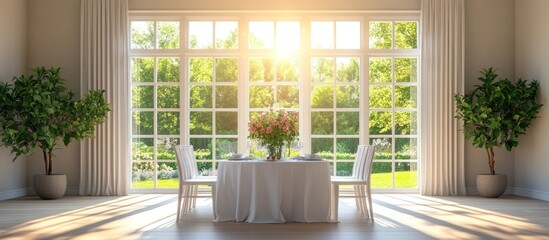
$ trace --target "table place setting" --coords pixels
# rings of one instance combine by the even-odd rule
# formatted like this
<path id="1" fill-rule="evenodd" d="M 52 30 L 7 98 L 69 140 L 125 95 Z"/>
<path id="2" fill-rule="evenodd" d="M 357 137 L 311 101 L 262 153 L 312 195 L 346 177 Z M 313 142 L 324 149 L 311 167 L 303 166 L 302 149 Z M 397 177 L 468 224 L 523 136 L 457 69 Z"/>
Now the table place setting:
<path id="1" fill-rule="evenodd" d="M 303 154 L 305 155 L 301 155 L 291 158 L 295 160 L 306 161 L 319 161 L 323 160 L 319 155 L 315 154 Z"/>

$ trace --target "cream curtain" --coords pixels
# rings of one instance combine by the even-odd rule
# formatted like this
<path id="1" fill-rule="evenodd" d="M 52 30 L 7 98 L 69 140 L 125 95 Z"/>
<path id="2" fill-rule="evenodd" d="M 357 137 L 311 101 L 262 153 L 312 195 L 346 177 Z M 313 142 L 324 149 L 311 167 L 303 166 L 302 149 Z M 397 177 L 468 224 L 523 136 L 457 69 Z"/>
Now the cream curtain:
<path id="1" fill-rule="evenodd" d="M 464 137 L 460 130 L 460 122 L 454 118 L 455 112 L 455 104 L 452 96 L 457 93 L 463 93 L 464 85 L 464 0 L 422 0 L 422 28 L 421 32 L 422 54 L 421 110 L 422 114 L 421 123 L 421 147 L 422 153 L 420 190 L 422 195 L 465 195 L 464 158 Z"/>
<path id="2" fill-rule="evenodd" d="M 79 194 L 84 195 L 128 195 L 129 182 L 128 177 L 128 122 L 128 103 L 129 99 L 127 73 L 128 23 L 128 0 L 81 0 L 81 93 L 84 94 L 90 90 L 99 89 L 106 89 L 106 98 L 111 108 L 105 123 L 97 127 L 95 133 L 97 138 L 81 141 L 81 165 Z"/>

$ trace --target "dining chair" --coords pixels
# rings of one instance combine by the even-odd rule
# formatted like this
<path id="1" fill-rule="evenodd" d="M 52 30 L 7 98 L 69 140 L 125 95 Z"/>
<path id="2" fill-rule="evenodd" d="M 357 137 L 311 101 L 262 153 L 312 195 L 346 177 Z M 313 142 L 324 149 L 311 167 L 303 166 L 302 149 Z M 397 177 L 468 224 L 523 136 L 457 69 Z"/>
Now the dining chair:
<path id="1" fill-rule="evenodd" d="M 338 218 L 339 197 L 346 197 L 355 198 L 357 207 L 363 215 L 367 215 L 373 221 L 374 219 L 371 192 L 371 182 L 370 180 L 372 164 L 375 151 L 375 147 L 368 145 L 359 145 L 356 154 L 353 166 L 352 176 L 346 177 L 332 176 L 331 180 L 332 188 L 332 211 L 334 215 L 333 217 L 337 222 Z M 353 185 L 354 189 L 354 195 L 350 196 L 340 196 L 339 191 L 339 185 Z"/>
<path id="2" fill-rule="evenodd" d="M 179 185 L 177 211 L 177 221 L 179 221 L 182 214 L 187 214 L 190 210 L 196 206 L 196 198 L 212 198 L 212 202 L 214 217 L 215 218 L 216 209 L 215 196 L 216 178 L 209 176 L 199 176 L 194 150 L 192 145 L 179 145 L 174 147 L 178 166 L 179 180 Z M 206 185 L 211 186 L 211 195 L 198 195 L 198 185 Z"/>

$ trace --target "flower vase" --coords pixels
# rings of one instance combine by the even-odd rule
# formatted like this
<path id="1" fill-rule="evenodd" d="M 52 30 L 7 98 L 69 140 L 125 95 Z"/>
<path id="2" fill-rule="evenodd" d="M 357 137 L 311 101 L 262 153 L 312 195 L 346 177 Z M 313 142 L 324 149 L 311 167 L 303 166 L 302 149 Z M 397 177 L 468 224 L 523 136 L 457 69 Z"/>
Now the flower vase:
<path id="1" fill-rule="evenodd" d="M 274 145 L 272 144 L 267 146 L 267 159 L 270 160 L 278 160 L 282 159 L 283 151 L 283 145 Z"/>

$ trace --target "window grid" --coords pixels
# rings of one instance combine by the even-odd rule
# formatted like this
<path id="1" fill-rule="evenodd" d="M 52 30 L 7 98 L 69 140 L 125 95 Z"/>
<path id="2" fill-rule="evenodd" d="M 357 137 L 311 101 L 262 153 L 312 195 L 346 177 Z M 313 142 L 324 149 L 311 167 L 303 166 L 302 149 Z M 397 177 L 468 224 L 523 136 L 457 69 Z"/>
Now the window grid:
<path id="1" fill-rule="evenodd" d="M 233 17 L 233 19 L 238 19 L 239 26 L 238 42 L 239 46 L 235 49 L 218 49 L 216 46 L 216 25 L 214 20 L 212 43 L 214 49 L 188 49 L 188 40 L 185 36 L 187 32 L 184 26 L 188 26 L 188 22 L 193 20 L 183 20 L 186 18 L 180 17 L 180 39 L 182 48 L 178 49 L 130 49 L 130 57 L 155 57 L 154 79 L 153 83 L 146 83 L 142 82 L 136 83 L 132 82 L 131 86 L 154 86 L 154 108 L 132 108 L 132 111 L 154 111 L 154 125 L 158 124 L 158 112 L 175 112 L 180 111 L 181 122 L 188 121 L 188 114 L 183 113 L 188 110 L 197 111 L 212 110 L 212 130 L 215 134 L 215 113 L 222 111 L 237 111 L 239 115 L 245 115 L 246 122 L 249 120 L 249 112 L 260 110 L 268 110 L 265 108 L 250 108 L 246 106 L 242 106 L 242 100 L 238 101 L 238 108 L 232 109 L 215 109 L 215 86 L 232 85 L 225 83 L 218 83 L 212 80 L 212 99 L 213 97 L 212 109 L 208 108 L 195 108 L 191 109 L 185 99 L 189 99 L 188 92 L 191 86 L 208 85 L 201 83 L 194 83 L 188 82 L 188 56 L 200 57 L 204 57 L 203 54 L 213 58 L 218 57 L 225 57 L 224 55 L 237 52 L 238 54 L 237 58 L 239 71 L 237 85 L 241 85 L 241 80 L 244 74 L 247 83 L 242 86 L 245 90 L 252 86 L 264 86 L 273 85 L 276 90 L 280 86 L 288 86 L 294 84 L 298 85 L 298 90 L 299 108 L 285 108 L 290 111 L 299 110 L 303 110 L 302 105 L 308 106 L 303 102 L 303 98 L 299 95 L 306 94 L 310 95 L 310 90 L 305 89 L 324 85 L 324 83 L 307 83 L 308 74 L 300 74 L 310 70 L 304 69 L 309 64 L 303 64 L 303 60 L 308 61 L 313 57 L 331 53 L 330 56 L 335 58 L 352 56 L 353 57 L 358 57 L 360 62 L 359 69 L 360 77 L 358 83 L 346 83 L 340 85 L 359 86 L 360 99 L 358 108 L 339 108 L 335 110 L 328 108 L 310 108 L 311 112 L 329 110 L 333 110 L 333 134 L 329 135 L 325 135 L 306 133 L 300 133 L 301 137 L 329 137 L 335 140 L 342 138 L 358 138 L 362 144 L 363 138 L 367 139 L 380 138 L 391 138 L 394 143 L 396 138 L 403 139 L 414 139 L 419 140 L 417 134 L 413 135 L 396 135 L 394 122 L 395 117 L 395 113 L 414 110 L 419 114 L 417 107 L 415 108 L 400 108 L 396 109 L 394 105 L 395 97 L 395 86 L 415 86 L 417 92 L 418 82 L 394 82 L 394 62 L 391 67 L 392 82 L 384 83 L 373 83 L 368 81 L 369 78 L 363 69 L 369 69 L 368 64 L 368 59 L 372 57 L 389 57 L 393 58 L 400 57 L 413 57 L 417 58 L 419 55 L 419 49 L 407 50 L 394 49 L 394 40 L 390 50 L 369 50 L 368 45 L 363 44 L 368 38 L 368 21 L 364 22 L 361 21 L 361 29 L 366 30 L 362 37 L 362 44 L 363 48 L 357 49 L 336 49 L 336 35 L 337 31 L 336 26 L 337 21 L 327 21 L 333 23 L 333 47 L 330 49 L 311 49 L 308 43 L 310 43 L 309 36 L 304 33 L 300 44 L 301 48 L 300 52 L 297 56 L 300 60 L 300 73 L 298 82 L 280 82 L 275 79 L 271 82 L 266 83 L 254 82 L 249 82 L 247 75 L 242 73 L 250 71 L 248 64 L 241 65 L 249 60 L 247 56 L 256 57 L 253 52 L 262 53 L 261 57 L 271 57 L 271 51 L 257 50 L 247 50 L 247 41 L 242 41 L 243 32 L 247 30 L 242 24 L 253 20 L 243 20 L 244 18 Z M 366 113 L 372 111 L 392 111 L 392 117 L 391 115 L 392 127 L 391 134 L 381 134 L 373 135 L 368 133 L 368 127 L 359 126 L 360 131 L 358 135 L 353 135 L 337 134 L 337 113 L 346 112 L 361 111 L 361 109 L 367 110 Z M 177 83 L 158 83 L 157 78 L 156 68 L 157 57 L 176 56 L 187 61 L 180 61 L 180 81 Z M 159 134 L 156 125 L 152 137 L 154 144 L 153 149 L 159 148 L 158 138 L 180 138 L 180 143 L 188 143 L 188 138 L 207 138 L 213 136 L 212 145 L 215 145 L 217 138 L 237 138 L 239 142 L 246 141 L 247 132 L 243 133 L 239 123 L 239 130 L 236 135 L 205 135 L 200 134 L 196 135 L 188 135 L 188 129 L 181 123 L 179 135 L 163 135 Z M 368 86 L 393 86 L 392 95 L 393 106 L 389 108 L 369 108 L 368 104 L 363 104 L 368 102 Z M 179 86 L 182 98 L 179 103 L 179 109 L 157 107 L 157 88 L 160 86 Z M 417 158 L 405 159 L 395 159 L 395 144 L 391 145 L 392 158 L 387 160 L 375 160 L 378 162 L 383 162 L 387 161 L 392 163 L 392 188 L 395 189 L 395 163 L 400 162 L 405 162 L 418 163 Z M 337 108 L 337 88 L 338 84 L 334 75 L 333 85 L 333 107 Z M 140 160 L 131 162 L 170 162 L 174 160 L 157 159 L 158 152 L 155 150 L 153 160 Z M 216 169 L 216 162 L 217 158 L 214 146 L 212 152 L 213 159 L 199 160 L 203 162 L 212 162 L 212 169 Z M 307 32 L 308 24 L 313 21 L 306 18 L 299 23 L 304 29 L 300 32 Z M 154 184 L 153 189 L 158 189 L 157 182 L 158 170 L 155 166 L 154 171 Z M 342 160 L 335 161 L 335 153 L 331 164 L 343 162 L 352 162 L 352 159 Z M 301 126 L 305 120 L 310 122 L 312 118 L 304 119 L 301 117 L 309 115 L 300 113 Z M 143 137 L 151 137 L 151 135 L 146 135 L 132 134 L 132 139 Z M 277 24 L 274 24 L 274 46 L 277 46 L 276 35 Z M 154 21 L 154 37 L 157 38 L 157 23 L 162 21 Z M 370 117 L 366 114 L 359 118 L 361 124 Z M 393 40 L 395 38 L 394 21 L 389 21 L 393 23 L 392 33 Z M 337 150 L 337 142 L 333 141 L 334 154 Z M 239 143 L 239 148 L 242 149 L 246 144 Z M 311 146 L 305 146 L 304 151 L 307 151 Z M 417 21 L 417 16 L 410 18 L 414 21 Z M 333 170 L 335 175 L 338 168 L 334 167 Z M 215 80 L 215 67 L 212 73 Z M 285 22 L 274 20 L 273 23 Z M 241 116 L 239 116 L 239 122 L 243 121 Z M 274 94 L 276 99 L 277 92 L 275 89 Z M 305 96 L 306 101 L 311 100 Z M 155 40 L 154 48 L 157 44 Z M 183 92 L 187 88 L 187 93 Z M 362 54 L 367 54 L 363 57 L 362 58 Z M 334 74 L 335 76 L 336 72 L 334 68 Z M 243 90 L 237 90 L 238 93 Z M 420 117 L 417 114 L 416 119 Z M 366 85 L 366 89 L 362 88 Z M 266 55 L 263 53 L 270 53 Z"/>

